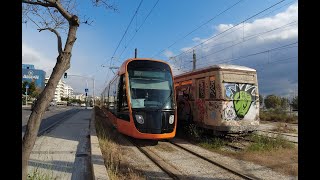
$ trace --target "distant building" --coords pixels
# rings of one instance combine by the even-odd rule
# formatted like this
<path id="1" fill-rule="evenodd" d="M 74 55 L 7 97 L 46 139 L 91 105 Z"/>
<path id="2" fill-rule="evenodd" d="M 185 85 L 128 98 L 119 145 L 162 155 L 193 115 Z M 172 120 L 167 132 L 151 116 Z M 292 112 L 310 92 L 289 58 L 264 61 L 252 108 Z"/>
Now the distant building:
<path id="1" fill-rule="evenodd" d="M 42 89 L 45 87 L 45 75 L 46 75 L 45 71 L 39 69 L 35 69 L 34 66 L 35 65 L 27 64 L 22 64 L 22 82 L 26 81 L 31 82 L 35 82 L 36 87 Z"/>
<path id="2" fill-rule="evenodd" d="M 77 93 L 74 95 L 73 96 L 74 99 L 78 99 L 82 101 L 85 101 L 86 96 L 85 95 L 80 93 Z"/>
<path id="3" fill-rule="evenodd" d="M 54 96 L 53 101 L 56 102 L 61 102 L 61 99 L 62 97 L 67 98 L 67 97 L 71 98 L 75 95 L 73 95 L 74 91 L 73 93 L 73 88 L 69 85 L 64 82 L 65 81 L 59 80 L 57 87 L 56 87 Z M 45 85 L 47 85 L 49 78 L 50 77 L 46 77 L 45 80 Z"/>
<path id="4" fill-rule="evenodd" d="M 22 64 L 22 69 L 35 69 L 34 66 L 35 65 L 29 64 Z"/>
<path id="5" fill-rule="evenodd" d="M 66 84 L 64 90 L 64 97 L 67 97 L 72 98 L 74 91 L 73 93 L 73 88 L 69 85 Z"/>

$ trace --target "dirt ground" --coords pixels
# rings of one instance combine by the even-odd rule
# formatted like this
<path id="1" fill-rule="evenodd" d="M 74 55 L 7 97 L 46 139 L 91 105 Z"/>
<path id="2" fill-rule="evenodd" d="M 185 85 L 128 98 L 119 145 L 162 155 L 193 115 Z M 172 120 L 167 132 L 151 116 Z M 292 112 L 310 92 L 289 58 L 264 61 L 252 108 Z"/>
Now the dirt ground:
<path id="1" fill-rule="evenodd" d="M 292 149 L 280 149 L 275 151 L 267 152 L 243 152 L 237 153 L 223 152 L 219 152 L 222 154 L 239 159 L 246 161 L 250 161 L 270 168 L 274 170 L 283 174 L 295 176 L 298 176 L 298 147 L 296 147 Z"/>

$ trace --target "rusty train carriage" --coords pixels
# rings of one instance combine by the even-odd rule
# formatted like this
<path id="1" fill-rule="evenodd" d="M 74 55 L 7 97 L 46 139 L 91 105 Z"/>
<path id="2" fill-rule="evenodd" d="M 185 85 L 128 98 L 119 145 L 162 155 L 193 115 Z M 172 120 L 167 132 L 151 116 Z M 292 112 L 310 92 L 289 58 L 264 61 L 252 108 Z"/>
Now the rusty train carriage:
<path id="1" fill-rule="evenodd" d="M 234 65 L 215 65 L 209 67 L 181 74 L 174 77 L 178 109 L 178 123 L 184 125 L 193 122 L 204 128 L 213 130 L 213 132 L 218 134 L 250 132 L 255 130 L 259 124 L 259 103 L 258 86 L 256 70 L 247 67 Z"/>
<path id="2" fill-rule="evenodd" d="M 176 132 L 177 118 L 176 111 L 175 94 L 172 71 L 168 63 L 163 61 L 143 58 L 136 58 L 134 59 L 129 59 L 124 62 L 115 76 L 105 88 L 101 95 L 102 107 L 107 113 L 108 118 L 115 128 L 122 133 L 135 138 L 144 139 L 166 139 L 173 138 Z"/>

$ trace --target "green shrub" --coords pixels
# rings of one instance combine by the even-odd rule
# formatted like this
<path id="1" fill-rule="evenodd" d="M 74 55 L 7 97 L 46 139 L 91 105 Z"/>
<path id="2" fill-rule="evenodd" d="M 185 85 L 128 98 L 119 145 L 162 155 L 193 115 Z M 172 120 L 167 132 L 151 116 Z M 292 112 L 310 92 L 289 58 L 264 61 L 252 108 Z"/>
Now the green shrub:
<path id="1" fill-rule="evenodd" d="M 293 144 L 287 141 L 283 138 L 280 136 L 275 136 L 274 138 L 265 136 L 257 135 L 252 135 L 251 134 L 250 139 L 254 141 L 254 142 L 247 147 L 247 151 L 270 151 L 282 148 L 293 148 L 294 146 Z"/>
<path id="2" fill-rule="evenodd" d="M 265 121 L 274 121 L 281 122 L 294 123 L 298 122 L 298 117 L 294 115 L 287 114 L 287 113 L 279 109 L 274 109 L 276 110 L 260 111 L 260 120 Z"/>

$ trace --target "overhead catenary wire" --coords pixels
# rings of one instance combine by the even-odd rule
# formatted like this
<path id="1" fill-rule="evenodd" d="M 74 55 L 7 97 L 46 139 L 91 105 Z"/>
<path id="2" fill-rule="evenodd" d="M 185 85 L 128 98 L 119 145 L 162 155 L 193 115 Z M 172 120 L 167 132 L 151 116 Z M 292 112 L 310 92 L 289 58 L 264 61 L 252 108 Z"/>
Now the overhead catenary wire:
<path id="1" fill-rule="evenodd" d="M 247 37 L 239 38 L 238 40 L 222 42 L 217 44 L 212 45 L 214 46 L 205 47 L 207 48 L 211 48 L 224 44 L 240 40 L 243 40 L 237 43 L 233 43 L 229 46 L 223 48 L 215 51 L 208 54 L 199 56 L 197 59 L 198 60 L 202 59 L 207 58 L 207 57 L 212 55 L 226 50 L 240 44 L 253 39 L 261 36 L 274 31 L 281 29 L 286 28 L 290 26 L 294 25 L 297 23 L 296 19 L 295 21 L 291 21 L 291 22 L 281 26 L 277 27 L 273 29 L 262 32 L 259 33 L 246 36 Z M 175 58 L 173 62 L 174 62 L 175 65 L 175 62 L 179 60 Z M 184 63 L 184 68 L 187 67 L 187 63 Z M 200 64 L 197 65 L 205 65 L 200 63 Z M 180 66 L 182 69 L 181 65 Z M 180 57 L 179 59 L 181 59 Z"/>
<path id="2" fill-rule="evenodd" d="M 110 60 L 109 67 L 111 67 L 112 63 L 113 58 L 114 60 L 114 56 L 122 41 L 128 30 L 130 26 L 133 21 L 133 20 L 137 14 L 139 10 L 139 8 L 140 8 L 143 1 L 144 0 L 141 0 L 136 10 L 129 23 L 126 29 L 119 42 Z M 110 71 L 108 71 L 106 75 L 106 79 L 105 83 L 107 83 L 109 74 Z"/>
<path id="3" fill-rule="evenodd" d="M 296 0 L 292 1 L 281 6 L 267 13 L 260 17 L 262 18 L 272 13 L 273 12 L 282 8 L 285 6 L 293 4 Z M 234 31 L 238 30 L 242 28 L 244 28 L 244 22 L 242 27 L 240 27 L 236 28 L 226 34 L 222 35 L 224 36 L 219 36 L 219 37 L 214 40 L 216 40 L 220 39 L 234 32 Z M 226 41 L 228 42 L 223 42 L 219 44 L 213 46 L 217 46 L 225 43 L 231 42 L 230 43 L 235 41 Z M 176 57 L 171 57 L 169 58 L 175 60 Z M 244 31 L 243 33 L 243 39 L 244 37 Z M 207 47 L 202 47 L 205 48 L 209 48 Z M 250 37 L 248 36 L 244 38 Z M 196 49 L 198 48 L 193 48 Z M 191 54 L 191 51 L 190 52 Z"/>
<path id="4" fill-rule="evenodd" d="M 156 1 L 156 2 L 149 12 L 145 18 L 142 23 L 135 32 L 133 36 L 132 37 L 125 46 L 125 47 L 121 53 L 120 52 L 119 59 L 120 59 L 122 55 L 129 45 L 132 40 L 133 40 L 137 33 L 143 25 L 154 9 L 157 5 L 159 1 L 159 0 Z"/>
<path id="5" fill-rule="evenodd" d="M 240 0 L 238 1 L 234 4 L 230 6 L 226 9 L 216 15 L 204 23 L 200 25 L 182 37 L 173 42 L 173 43 L 166 48 L 162 50 L 153 56 L 151 57 L 153 58 L 159 54 L 160 54 L 174 45 L 178 42 L 185 38 L 202 27 L 218 17 L 232 8 L 238 4 L 242 1 L 244 0 Z"/>
<path id="6" fill-rule="evenodd" d="M 256 70 L 262 70 L 266 67 L 265 66 L 272 64 L 278 63 L 281 64 L 278 62 L 288 62 L 292 63 L 290 62 L 294 63 L 294 61 L 289 61 L 289 60 L 297 58 L 299 56 L 293 56 L 295 57 L 291 57 L 283 59 L 273 61 L 265 63 L 253 65 L 254 68 L 255 66 Z"/>
<path id="7" fill-rule="evenodd" d="M 265 53 L 269 53 L 271 51 L 280 50 L 285 48 L 289 48 L 298 47 L 296 46 L 290 46 L 298 43 L 298 41 L 293 43 L 292 43 L 280 46 L 281 47 L 278 47 L 266 50 L 254 53 L 243 56 L 242 56 L 235 58 L 228 58 L 217 60 L 216 63 L 226 63 L 241 59 L 248 57 L 257 55 Z M 206 65 L 204 64 L 198 64 L 201 65 Z"/>
<path id="8" fill-rule="evenodd" d="M 288 46 L 293 44 L 289 44 L 290 45 L 287 45 L 280 47 L 275 48 L 263 51 L 250 54 L 244 56 L 228 58 L 223 59 L 219 59 L 215 64 L 220 63 L 227 63 L 241 59 L 248 57 L 257 55 L 271 52 L 272 51 L 285 49 L 297 47 L 298 46 L 292 46 L 290 47 Z M 211 65 L 208 63 L 212 63 L 214 62 L 209 62 L 207 63 L 202 63 L 197 65 L 197 66 L 201 66 L 202 67 L 207 65 Z M 185 63 L 183 67 L 180 68 L 187 68 L 185 67 L 191 68 Z M 292 43 L 294 44 L 296 43 Z M 192 62 L 191 60 L 190 62 Z"/>
<path id="9" fill-rule="evenodd" d="M 252 35 L 251 35 L 241 38 L 243 40 L 239 42 L 231 45 L 227 47 L 223 48 L 211 53 L 206 55 L 199 58 L 197 58 L 199 59 L 197 60 L 202 59 L 209 56 L 217 53 L 228 49 L 245 42 L 253 39 L 260 36 L 271 32 L 277 30 L 288 27 L 288 26 L 293 25 L 298 21 L 293 21 L 289 23 L 279 27 L 275 28 L 274 29 L 259 33 Z"/>
<path id="10" fill-rule="evenodd" d="M 228 49 L 233 47 L 244 42 L 252 39 L 270 32 L 281 29 L 286 28 L 290 26 L 295 25 L 297 22 L 297 20 L 291 22 L 273 29 L 264 32 L 256 33 L 258 34 L 249 35 L 245 37 L 239 38 L 238 40 L 234 40 L 237 41 L 242 39 L 243 40 L 237 43 L 234 43 L 231 45 L 227 47 L 225 47 L 209 54 L 203 55 L 198 56 L 197 60 L 203 59 L 208 57 L 209 56 Z M 232 42 L 234 41 L 227 41 L 227 42 L 218 43 L 213 45 L 214 46 L 209 46 L 212 47 L 217 46 L 223 43 L 227 43 Z M 177 59 L 178 56 L 175 57 L 171 59 L 174 59 L 174 64 L 176 64 L 177 60 L 178 62 L 180 58 Z M 187 68 L 190 66 L 186 65 L 191 63 L 184 63 L 184 67 L 181 67 L 181 64 L 180 67 L 181 68 Z M 235 59 L 233 58 L 226 58 L 228 59 Z M 220 39 L 222 37 L 220 37 L 216 39 Z M 203 64 L 198 64 L 201 65 L 205 65 Z M 206 47 L 204 48 L 208 48 L 210 47 Z M 288 2 L 286 5 L 289 4 Z M 225 60 L 227 59 L 222 59 Z M 292 3 L 291 1 L 290 3 Z M 269 12 L 268 14 L 270 14 Z M 233 61 L 235 60 L 231 60 Z"/>
<path id="11" fill-rule="evenodd" d="M 179 54 L 173 57 L 181 56 L 179 55 L 181 55 L 187 52 L 188 52 L 196 47 L 197 47 L 203 44 L 216 37 L 217 37 L 222 34 L 234 28 L 247 21 L 251 19 L 268 10 L 286 0 L 282 0 L 274 4 L 251 16 L 231 27 L 211 37 L 194 46 L 183 52 L 182 52 Z"/>
<path id="12" fill-rule="evenodd" d="M 267 13 L 262 16 L 261 17 L 261 18 L 266 16 L 279 9 L 283 7 L 293 3 L 294 2 L 296 2 L 294 1 L 296 0 L 292 1 L 283 5 L 282 6 L 275 9 Z M 224 36 L 221 36 L 215 39 L 216 40 L 220 39 L 234 32 L 235 31 L 241 29 L 239 28 L 244 28 L 244 23 L 243 26 L 238 28 L 236 28 L 232 31 L 228 32 L 229 33 L 222 35 Z M 244 36 L 243 34 L 243 39 L 246 38 L 251 37 L 249 36 L 245 37 Z M 225 42 L 222 43 L 233 42 L 235 41 L 233 41 L 229 41 Z M 294 22 L 290 22 L 292 23 L 296 22 L 295 20 Z M 251 36 L 255 36 L 256 35 L 251 35 Z M 203 48 L 207 48 L 209 47 L 205 47 Z M 287 24 L 288 25 L 291 23 Z M 280 26 L 279 28 L 281 28 Z M 276 30 L 275 28 L 274 30 Z M 266 31 L 265 33 L 267 33 Z M 214 46 L 216 46 L 215 44 Z M 174 58 L 173 56 L 172 58 Z"/>
<path id="13" fill-rule="evenodd" d="M 129 23 L 124 33 L 117 46 L 111 58 L 114 57 L 115 54 L 122 41 L 128 30 L 133 20 L 137 14 L 141 5 L 143 1 L 144 0 L 141 0 L 136 10 Z M 110 65 L 111 67 L 111 63 L 110 61 Z M 111 60 L 112 62 L 112 59 Z"/>
<path id="14" fill-rule="evenodd" d="M 119 60 L 121 57 L 121 56 L 126 48 L 127 48 L 130 43 L 134 38 L 137 33 L 143 25 L 147 19 L 150 15 L 152 11 L 153 11 L 157 4 L 158 4 L 159 0 L 157 0 L 157 1 L 149 12 L 147 16 L 145 18 L 142 23 L 135 32 L 134 36 L 133 36 L 125 46 L 125 48 L 121 53 L 118 58 Z M 103 64 L 99 66 L 99 70 L 98 70 L 92 73 L 95 74 L 101 70 L 101 67 L 107 67 L 107 66 Z"/>

